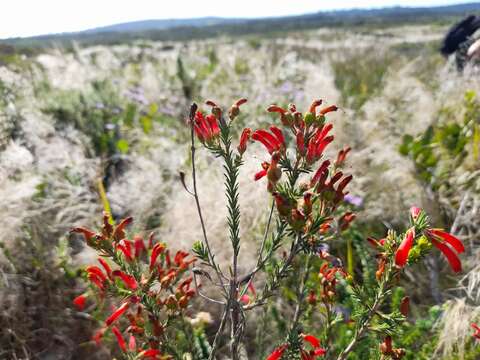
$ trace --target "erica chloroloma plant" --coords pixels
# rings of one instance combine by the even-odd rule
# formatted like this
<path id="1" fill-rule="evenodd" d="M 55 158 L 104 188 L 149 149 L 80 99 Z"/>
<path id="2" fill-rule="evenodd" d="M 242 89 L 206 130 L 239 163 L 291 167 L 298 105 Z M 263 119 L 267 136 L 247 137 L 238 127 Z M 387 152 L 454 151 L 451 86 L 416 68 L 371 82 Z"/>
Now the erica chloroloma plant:
<path id="1" fill-rule="evenodd" d="M 214 101 L 207 101 L 208 113 L 202 112 L 195 103 L 191 105 L 188 121 L 191 133 L 191 184 L 183 172 L 181 178 L 197 209 L 204 238 L 193 246 L 196 261 L 190 276 L 182 280 L 194 260 L 185 253 L 179 251 L 172 261 L 165 244 L 149 242 L 146 246 L 141 238 L 128 239 L 123 228 L 132 220 L 124 220 L 115 228 L 105 216 L 102 232 L 96 234 L 81 227 L 73 230 L 84 234 L 87 244 L 99 252 L 101 268 L 94 265 L 86 269 L 87 278 L 92 282 L 100 302 L 108 295 L 118 300 L 118 307 L 106 320 L 97 337 L 110 329 L 117 336 L 120 347 L 127 358 L 150 358 L 175 357 L 174 344 L 168 336 L 168 326 L 176 326 L 172 319 L 182 317 L 191 297 L 197 295 L 205 301 L 221 305 L 222 315 L 217 331 L 212 338 L 208 358 L 215 359 L 222 340 L 229 339 L 229 357 L 239 359 L 242 352 L 245 331 L 251 310 L 265 306 L 279 294 L 279 289 L 290 276 L 296 277 L 295 308 L 282 340 L 270 345 L 268 360 L 325 358 L 343 360 L 348 358 L 368 333 L 375 332 L 380 340 L 376 350 L 382 359 L 402 359 L 406 349 L 395 348 L 395 332 L 408 316 L 409 298 L 405 297 L 397 310 L 387 307 L 404 267 L 412 265 L 436 248 L 444 254 L 454 273 L 462 270 L 458 255 L 464 251 L 461 241 L 441 229 L 433 229 L 425 212 L 415 207 L 411 208 L 409 229 L 403 234 L 390 230 L 383 239 L 368 238 L 365 244 L 374 254 L 371 259 L 378 263 L 374 284 L 359 281 L 342 265 L 341 254 L 328 253 L 328 244 L 333 244 L 356 218 L 343 204 L 353 177 L 342 172 L 351 148 L 344 147 L 333 160 L 325 157 L 325 150 L 334 140 L 331 123 L 326 122 L 329 113 L 337 111 L 336 105 L 321 108 L 322 100 L 315 100 L 304 115 L 292 104 L 286 109 L 276 105 L 269 106 L 266 111 L 278 114 L 279 121 L 267 129 L 234 129 L 241 108 L 248 100 L 240 99 L 225 113 Z M 197 142 L 221 160 L 223 164 L 228 213 L 226 233 L 233 251 L 231 262 L 228 266 L 218 263 L 206 229 L 197 183 L 196 150 Z M 254 267 L 246 272 L 240 272 L 242 238 L 239 175 L 244 155 L 253 142 L 265 148 L 264 157 L 252 179 L 265 188 L 265 196 L 272 199 Z M 353 323 L 354 328 L 348 341 L 340 347 L 336 342 L 336 332 L 345 321 Z M 345 318 L 337 310 L 339 287 L 352 305 L 349 318 Z M 323 319 L 306 333 L 304 323 L 313 312 L 320 314 Z M 205 294 L 198 285 L 202 282 L 210 282 L 215 294 Z M 74 301 L 82 307 L 86 298 L 82 295 Z M 232 137 L 236 131 L 241 134 L 238 141 Z M 127 346 L 124 339 L 127 334 L 129 338 Z"/>

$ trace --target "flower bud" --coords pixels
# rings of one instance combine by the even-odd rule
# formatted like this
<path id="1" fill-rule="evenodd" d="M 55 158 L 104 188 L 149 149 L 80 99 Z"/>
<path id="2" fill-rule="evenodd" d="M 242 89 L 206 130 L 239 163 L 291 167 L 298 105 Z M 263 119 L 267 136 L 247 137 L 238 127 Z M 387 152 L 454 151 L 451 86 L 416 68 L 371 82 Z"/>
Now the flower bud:
<path id="1" fill-rule="evenodd" d="M 384 341 L 384 342 L 380 344 L 380 352 L 385 355 L 391 355 L 393 350 L 392 345 L 392 340 L 391 336 L 387 336 Z"/>
<path id="2" fill-rule="evenodd" d="M 240 138 L 240 142 L 238 147 L 237 148 L 238 151 L 240 155 L 243 155 L 247 148 L 247 144 L 251 134 L 251 129 L 249 128 L 245 128 L 242 133 Z"/>
<path id="3" fill-rule="evenodd" d="M 409 297 L 407 296 L 403 298 L 400 305 L 400 312 L 406 317 L 408 316 L 409 310 Z"/>
<path id="4" fill-rule="evenodd" d="M 410 215 L 411 215 L 413 221 L 416 221 L 422 211 L 422 209 L 417 207 L 411 207 L 410 211 Z"/>
<path id="5" fill-rule="evenodd" d="M 212 113 L 218 121 L 219 120 L 220 120 L 222 116 L 222 111 L 220 107 L 216 106 L 212 108 Z"/>
<path id="6" fill-rule="evenodd" d="M 239 107 L 235 105 L 233 105 L 229 110 L 228 114 L 231 121 L 232 120 L 233 120 L 239 115 L 240 111 Z"/>

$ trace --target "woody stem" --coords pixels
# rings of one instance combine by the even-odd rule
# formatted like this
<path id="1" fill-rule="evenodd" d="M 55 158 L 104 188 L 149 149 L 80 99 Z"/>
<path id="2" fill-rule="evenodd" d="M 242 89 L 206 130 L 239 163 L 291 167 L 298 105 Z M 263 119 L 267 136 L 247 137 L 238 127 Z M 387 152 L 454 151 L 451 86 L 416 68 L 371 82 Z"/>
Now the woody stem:
<path id="1" fill-rule="evenodd" d="M 241 306 L 239 303 L 238 259 L 240 248 L 240 220 L 239 189 L 238 178 L 241 161 L 238 157 L 236 159 L 231 147 L 230 127 L 224 121 L 220 121 L 220 139 L 223 145 L 221 155 L 224 161 L 225 194 L 226 192 L 228 214 L 227 221 L 229 229 L 229 236 L 233 251 L 229 297 L 230 307 L 230 319 L 231 323 L 230 344 L 231 356 L 234 360 L 238 359 L 238 347 L 242 339 L 243 333 L 243 321 L 241 318 Z"/>

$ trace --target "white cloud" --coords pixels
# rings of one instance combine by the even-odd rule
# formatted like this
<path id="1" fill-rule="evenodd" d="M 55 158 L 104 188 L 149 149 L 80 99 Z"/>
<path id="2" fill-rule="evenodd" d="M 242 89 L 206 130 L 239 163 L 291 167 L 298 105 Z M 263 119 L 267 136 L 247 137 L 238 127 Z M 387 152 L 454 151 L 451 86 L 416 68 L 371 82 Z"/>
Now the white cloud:
<path id="1" fill-rule="evenodd" d="M 235 1 L 229 0 L 139 0 L 133 1 L 115 0 L 5 0 L 0 13 L 0 38 L 19 36 L 27 36 L 51 33 L 77 31 L 116 23 L 147 19 L 185 18 L 209 16 L 232 17 L 251 17 L 276 16 L 305 13 L 342 8 L 376 7 L 396 5 L 413 6 L 425 6 L 466 2 L 467 1 L 429 0 L 339 0 L 335 1 L 319 0 L 246 0 Z"/>

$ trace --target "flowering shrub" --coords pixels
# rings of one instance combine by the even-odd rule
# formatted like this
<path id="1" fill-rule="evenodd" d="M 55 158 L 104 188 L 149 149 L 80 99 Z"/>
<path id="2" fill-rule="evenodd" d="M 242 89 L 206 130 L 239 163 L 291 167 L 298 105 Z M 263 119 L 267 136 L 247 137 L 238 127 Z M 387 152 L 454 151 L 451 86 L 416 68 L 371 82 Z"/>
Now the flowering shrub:
<path id="1" fill-rule="evenodd" d="M 139 235 L 130 240 L 126 236 L 125 227 L 132 222 L 132 218 L 123 219 L 117 226 L 113 226 L 108 214 L 104 214 L 102 230 L 98 233 L 81 227 L 75 228 L 71 231 L 83 235 L 88 246 L 97 251 L 100 256 L 98 260 L 100 266 L 92 265 L 85 269 L 86 276 L 92 286 L 90 291 L 75 298 L 74 303 L 79 310 L 83 310 L 91 298 L 96 298 L 100 305 L 109 297 L 113 297 L 118 304 L 105 320 L 103 325 L 93 337 L 98 344 L 106 332 L 111 330 L 117 340 L 119 347 L 126 357 L 138 359 L 149 358 L 170 359 L 168 352 L 172 350 L 173 342 L 170 338 L 169 329 L 177 318 L 181 318 L 195 292 L 191 287 L 193 278 L 184 276 L 195 259 L 185 252 L 179 250 L 172 257 L 165 243 L 155 242 L 152 233 L 149 237 L 147 243 Z M 120 324 L 122 318 L 126 318 L 128 326 L 124 328 Z M 129 336 L 126 342 L 124 335 Z"/>
<path id="2" fill-rule="evenodd" d="M 166 334 L 172 319 L 180 317 L 194 294 L 222 307 L 222 316 L 208 356 L 214 360 L 228 323 L 230 357 L 239 360 L 249 311 L 265 305 L 278 294 L 280 286 L 288 278 L 295 278 L 295 309 L 281 341 L 271 350 L 268 360 L 298 358 L 305 360 L 321 357 L 347 359 L 368 332 L 375 332 L 379 340 L 377 353 L 384 358 L 401 359 L 406 350 L 394 346 L 395 333 L 408 316 L 409 298 L 405 296 L 397 308 L 389 309 L 385 305 L 392 295 L 403 269 L 425 257 L 433 246 L 443 253 L 455 273 L 462 270 L 458 255 L 465 250 L 460 240 L 440 229 L 433 229 L 425 212 L 415 207 L 411 208 L 409 229 L 403 234 L 390 229 L 383 239 L 368 238 L 377 262 L 376 283 L 361 282 L 345 269 L 339 257 L 329 252 L 328 247 L 357 218 L 353 212 L 345 210 L 344 203 L 352 177 L 342 171 L 351 148 L 342 148 L 335 159 L 326 159 L 325 150 L 334 140 L 332 124 L 327 122 L 327 115 L 339 109 L 334 105 L 321 108 L 322 100 L 315 100 L 304 115 L 292 103 L 286 108 L 270 105 L 266 111 L 278 114 L 280 122 L 265 129 L 243 129 L 237 144 L 233 138 L 233 128 L 241 107 L 248 101 L 240 98 L 226 113 L 213 100 L 205 103 L 211 110 L 207 115 L 194 104 L 190 108 L 192 186 L 188 184 L 186 173 L 180 174 L 183 185 L 195 202 L 204 239 L 194 244 L 193 250 L 200 264 L 192 270 L 193 278 L 180 279 L 194 259 L 179 251 L 172 262 L 164 244 L 154 244 L 151 239 L 146 247 L 141 237 L 127 240 L 124 228 L 132 219 L 126 219 L 114 228 L 105 214 L 102 232 L 97 234 L 82 228 L 72 230 L 83 234 L 88 245 L 118 266 L 113 272 L 103 258 L 99 260 L 104 270 L 94 266 L 86 268 L 87 278 L 94 284 L 101 300 L 107 294 L 121 299 L 120 304 L 106 320 L 96 338 L 111 328 L 123 352 L 128 356 L 159 358 L 160 354 L 172 353 L 173 344 Z M 252 180 L 266 183 L 265 195 L 271 197 L 271 205 L 254 269 L 240 274 L 239 266 L 241 249 L 239 170 L 252 141 L 264 147 L 266 151 L 257 173 L 252 175 Z M 223 162 L 228 213 L 228 234 L 233 255 L 227 271 L 217 261 L 206 230 L 196 179 L 195 140 Z M 354 323 L 354 330 L 344 346 L 335 345 L 335 333 L 344 322 Z M 336 309 L 340 289 L 354 307 L 349 318 L 338 313 Z M 322 315 L 322 320 L 312 332 L 304 333 L 303 324 L 314 311 Z M 128 315 L 130 340 L 127 345 L 120 330 L 115 325 L 123 315 Z M 210 282 L 216 293 L 212 296 L 204 294 L 198 286 L 200 279 Z M 84 307 L 85 297 L 81 296 L 74 301 L 80 307 Z"/>

